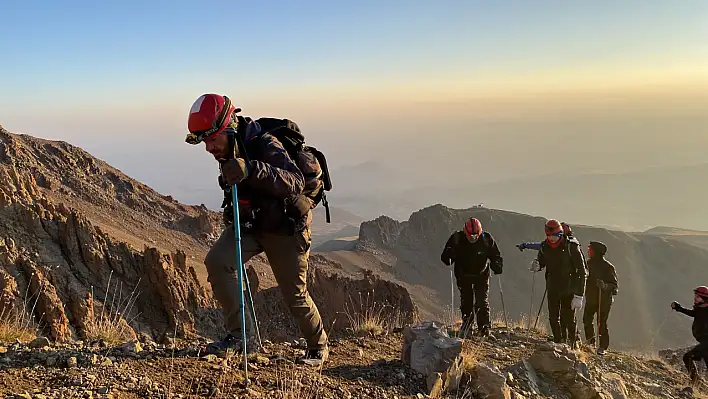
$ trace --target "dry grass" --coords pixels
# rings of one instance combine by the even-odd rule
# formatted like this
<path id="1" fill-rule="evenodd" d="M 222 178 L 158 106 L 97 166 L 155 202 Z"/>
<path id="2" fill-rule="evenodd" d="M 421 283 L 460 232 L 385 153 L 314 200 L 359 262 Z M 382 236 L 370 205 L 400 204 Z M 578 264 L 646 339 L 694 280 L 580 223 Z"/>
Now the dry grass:
<path id="1" fill-rule="evenodd" d="M 276 377 L 277 391 L 272 394 L 274 398 L 283 399 L 314 399 L 321 398 L 323 389 L 321 377 L 320 373 L 313 375 L 304 371 L 304 370 L 293 365 L 287 366 L 278 366 L 275 371 Z"/>
<path id="2" fill-rule="evenodd" d="M 373 298 L 373 293 L 366 293 L 364 298 L 360 292 L 358 306 L 350 305 L 353 301 L 349 297 L 349 302 L 346 304 L 344 313 L 349 321 L 350 328 L 352 333 L 357 336 L 378 336 L 386 333 L 390 333 L 394 328 L 399 327 L 403 324 L 403 315 L 394 307 L 387 304 L 377 303 Z"/>
<path id="3" fill-rule="evenodd" d="M 25 292 L 21 307 L 14 307 L 8 304 L 5 305 L 0 312 L 0 342 L 7 343 L 20 341 L 25 342 L 30 341 L 37 337 L 37 333 L 41 327 L 34 321 L 33 314 L 43 287 L 40 287 L 40 291 L 36 295 L 28 296 L 29 292 L 29 286 Z"/>
<path id="4" fill-rule="evenodd" d="M 106 298 L 104 299 L 100 314 L 93 312 L 93 318 L 89 320 L 85 327 L 84 331 L 87 339 L 105 342 L 107 345 L 112 346 L 124 343 L 132 338 L 131 329 L 128 323 L 124 317 L 131 311 L 137 297 L 134 289 L 127 298 L 122 298 L 122 291 L 118 286 L 114 287 L 114 292 L 111 298 L 110 286 L 112 275 L 112 271 L 108 283 Z M 93 296 L 93 286 L 92 288 L 92 298 Z"/>
<path id="5" fill-rule="evenodd" d="M 462 350 L 460 354 L 451 365 L 443 376 L 442 387 L 443 392 L 450 394 L 454 393 L 455 398 L 473 398 L 473 391 L 468 384 L 474 369 L 478 362 L 480 357 L 479 348 L 470 341 L 462 339 Z"/>
<path id="6" fill-rule="evenodd" d="M 542 312 L 538 319 L 538 323 L 536 323 L 536 315 L 532 315 L 530 319 L 527 314 L 523 314 L 518 318 L 514 319 L 512 318 L 508 318 L 509 328 L 515 330 L 533 331 L 540 334 L 548 335 L 550 331 L 547 322 L 547 316 Z M 507 320 L 505 320 L 502 312 L 497 312 L 492 314 L 492 326 L 505 328 Z"/>
<path id="7" fill-rule="evenodd" d="M 14 310 L 6 310 L 4 307 L 1 314 L 0 312 L 0 342 L 5 343 L 18 342 L 16 341 L 25 342 L 33 340 L 37 335 L 37 328 L 31 316 L 26 311 L 13 309 Z"/>

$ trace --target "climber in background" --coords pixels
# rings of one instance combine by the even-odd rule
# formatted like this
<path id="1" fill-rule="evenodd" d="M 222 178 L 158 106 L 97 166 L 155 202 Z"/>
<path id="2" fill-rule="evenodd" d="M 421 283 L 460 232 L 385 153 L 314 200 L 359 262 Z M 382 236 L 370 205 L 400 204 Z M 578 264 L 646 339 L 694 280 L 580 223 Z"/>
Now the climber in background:
<path id="1" fill-rule="evenodd" d="M 672 302 L 671 307 L 673 310 L 684 314 L 693 318 L 692 329 L 692 333 L 698 344 L 690 350 L 683 356 L 683 360 L 692 382 L 694 384 L 698 383 L 700 379 L 695 362 L 703 360 L 708 367 L 708 287 L 704 286 L 700 286 L 694 289 L 694 304 L 692 309 L 685 308 L 676 301 Z"/>
<path id="2" fill-rule="evenodd" d="M 461 330 L 463 334 L 471 329 L 476 315 L 477 326 L 481 336 L 488 336 L 491 325 L 488 295 L 491 275 L 490 270 L 495 274 L 502 274 L 503 260 L 496 242 L 490 233 L 483 230 L 481 222 L 475 218 L 469 218 L 466 222 L 462 231 L 456 231 L 448 239 L 441 255 L 441 261 L 449 266 L 454 264 L 454 272 L 461 298 L 460 308 L 463 322 Z"/>
<path id="3" fill-rule="evenodd" d="M 564 231 L 560 223 L 555 219 L 549 219 L 544 226 L 546 238 L 541 244 L 537 258 L 538 269 L 530 271 L 535 272 L 546 269 L 545 274 L 548 300 L 549 322 L 553 336 L 553 341 L 557 343 L 567 343 L 576 348 L 579 338 L 577 331 L 575 312 L 583 306 L 587 272 L 584 257 L 580 248 L 580 244 L 575 237 L 565 235 Z"/>
<path id="4" fill-rule="evenodd" d="M 521 251 L 525 249 L 540 250 L 542 242 L 523 242 L 515 246 Z M 574 237 L 570 226 L 564 222 L 560 222 L 565 236 L 570 238 Z"/>
<path id="5" fill-rule="evenodd" d="M 607 322 L 614 298 L 618 291 L 618 281 L 615 266 L 605 258 L 607 247 L 603 242 L 591 241 L 588 247 L 588 257 L 587 266 L 589 272 L 585 295 L 586 301 L 583 317 L 585 335 L 588 343 L 592 345 L 596 343 L 595 331 L 593 324 L 596 312 L 598 321 L 599 339 L 597 353 L 602 356 L 609 346 L 609 333 Z"/>

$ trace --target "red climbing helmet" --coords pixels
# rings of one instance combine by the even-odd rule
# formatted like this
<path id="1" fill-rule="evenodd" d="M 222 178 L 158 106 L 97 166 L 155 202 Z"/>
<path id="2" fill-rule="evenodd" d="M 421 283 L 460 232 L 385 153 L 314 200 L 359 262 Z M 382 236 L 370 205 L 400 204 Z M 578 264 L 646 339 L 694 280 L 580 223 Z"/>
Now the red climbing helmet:
<path id="1" fill-rule="evenodd" d="M 694 289 L 694 291 L 695 296 L 694 297 L 694 302 L 695 304 L 704 303 L 708 300 L 708 287 L 704 286 L 700 286 Z"/>
<path id="2" fill-rule="evenodd" d="M 558 220 L 554 219 L 551 219 L 546 222 L 545 227 L 545 231 L 546 235 L 555 235 L 562 234 L 563 230 L 561 224 Z"/>
<path id="3" fill-rule="evenodd" d="M 559 221 L 555 219 L 551 219 L 546 222 L 545 227 L 545 233 L 547 237 L 547 241 L 551 247 L 557 247 L 561 242 L 561 237 L 563 234 L 563 229 Z"/>
<path id="4" fill-rule="evenodd" d="M 231 116 L 233 112 L 238 110 L 232 104 L 228 97 L 216 94 L 203 94 L 194 102 L 190 110 L 188 121 L 188 127 L 189 133 L 185 140 L 187 143 L 195 145 L 207 138 L 217 134 L 224 130 L 232 120 Z"/>
<path id="5" fill-rule="evenodd" d="M 471 216 L 466 222 L 464 227 L 464 231 L 466 238 L 470 241 L 476 241 L 482 233 L 483 231 L 481 222 L 477 219 Z"/>

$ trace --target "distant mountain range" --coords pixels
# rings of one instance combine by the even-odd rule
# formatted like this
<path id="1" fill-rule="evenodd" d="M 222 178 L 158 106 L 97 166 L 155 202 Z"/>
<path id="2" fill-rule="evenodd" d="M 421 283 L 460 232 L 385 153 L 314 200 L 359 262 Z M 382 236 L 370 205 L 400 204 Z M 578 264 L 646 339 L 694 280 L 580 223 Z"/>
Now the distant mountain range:
<path id="1" fill-rule="evenodd" d="M 551 216 L 571 222 L 606 226 L 614 229 L 628 231 L 643 231 L 658 225 L 675 226 L 688 229 L 708 230 L 708 212 L 705 205 L 708 194 L 708 186 L 703 183 L 708 175 L 708 163 L 696 165 L 654 168 L 633 172 L 612 174 L 602 173 L 575 174 L 571 175 L 557 174 L 511 179 L 488 183 L 475 183 L 469 179 L 453 184 L 445 184 L 431 181 L 426 184 L 401 188 L 399 182 L 403 179 L 391 170 L 382 167 L 378 168 L 371 164 L 347 168 L 347 180 L 338 184 L 347 188 L 331 192 L 332 202 L 366 218 L 373 218 L 384 214 L 395 218 L 404 219 L 412 212 L 433 203 L 442 203 L 450 207 L 465 208 L 481 203 L 493 208 L 508 209 L 533 215 Z M 392 184 L 387 186 L 383 183 L 384 179 L 392 179 Z"/>

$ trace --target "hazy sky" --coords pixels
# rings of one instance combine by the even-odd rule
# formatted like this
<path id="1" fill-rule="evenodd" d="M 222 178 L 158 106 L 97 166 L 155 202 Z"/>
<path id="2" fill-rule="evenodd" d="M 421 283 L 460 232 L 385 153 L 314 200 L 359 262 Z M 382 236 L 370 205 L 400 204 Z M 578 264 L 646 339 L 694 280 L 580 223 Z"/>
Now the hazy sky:
<path id="1" fill-rule="evenodd" d="M 327 153 L 332 168 L 386 156 L 384 162 L 411 172 L 411 178 L 434 179 L 441 174 L 485 171 L 482 180 L 528 173 L 530 168 L 546 169 L 550 158 L 584 169 L 640 167 L 645 164 L 695 162 L 703 158 L 708 128 L 708 1 L 680 1 L 423 1 L 282 1 L 201 3 L 193 1 L 52 2 L 12 1 L 2 4 L 3 33 L 0 37 L 0 123 L 10 130 L 74 143 L 164 193 L 208 187 L 215 182 L 214 165 L 206 151 L 184 144 L 187 112 L 193 101 L 204 92 L 227 93 L 248 115 L 293 117 L 305 130 L 309 141 Z M 599 153 L 610 158 L 595 164 Z M 600 139 L 603 149 L 592 148 Z"/>

